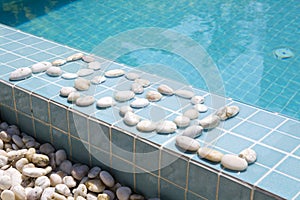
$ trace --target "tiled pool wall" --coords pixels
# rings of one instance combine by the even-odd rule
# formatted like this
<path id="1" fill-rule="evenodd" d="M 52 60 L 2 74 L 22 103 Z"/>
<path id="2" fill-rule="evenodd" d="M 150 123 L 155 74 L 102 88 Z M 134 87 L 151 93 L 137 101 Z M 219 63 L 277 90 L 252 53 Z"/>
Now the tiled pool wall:
<path id="1" fill-rule="evenodd" d="M 225 122 L 218 128 L 210 132 L 205 132 L 198 140 L 202 144 L 210 140 L 214 141 L 215 148 L 225 153 L 239 153 L 242 149 L 252 147 L 258 154 L 257 162 L 249 166 L 247 171 L 237 173 L 225 170 L 218 164 L 213 164 L 201 159 L 196 154 L 184 154 L 174 146 L 174 137 L 177 133 L 168 136 L 151 133 L 146 134 L 140 133 L 134 128 L 126 126 L 119 116 L 114 116 L 118 108 L 108 109 L 104 111 L 93 108 L 81 108 L 67 103 L 66 99 L 59 97 L 58 92 L 63 85 L 74 84 L 59 78 L 51 78 L 44 74 L 35 75 L 28 79 L 18 82 L 10 82 L 8 79 L 10 72 L 17 68 L 31 65 L 41 61 L 52 61 L 58 58 L 64 58 L 77 51 L 76 50 L 0 25 L 0 60 L 1 64 L 0 83 L 0 107 L 1 119 L 13 124 L 19 125 L 23 131 L 37 138 L 41 142 L 50 142 L 57 148 L 65 148 L 71 160 L 83 162 L 90 165 L 97 165 L 112 172 L 116 179 L 148 197 L 159 196 L 162 200 L 167 199 L 177 200 L 211 199 L 300 199 L 300 138 L 299 134 L 300 122 L 228 99 L 225 103 L 238 105 L 241 110 L 238 116 Z M 152 105 L 151 110 L 137 111 L 139 115 L 146 118 L 150 115 L 166 116 L 170 118 L 182 110 L 178 105 L 187 108 L 188 101 L 181 100 L 180 105 L 175 96 L 162 100 L 162 107 Z M 125 82 L 112 80 L 95 89 L 96 99 L 113 93 L 114 88 L 126 86 Z M 195 89 L 196 93 L 206 96 L 206 103 L 212 113 L 211 94 Z M 140 153 L 153 152 L 153 160 L 145 159 Z M 151 81 L 158 83 L 165 81 L 153 76 Z M 130 69 L 120 65 L 118 67 Z"/>

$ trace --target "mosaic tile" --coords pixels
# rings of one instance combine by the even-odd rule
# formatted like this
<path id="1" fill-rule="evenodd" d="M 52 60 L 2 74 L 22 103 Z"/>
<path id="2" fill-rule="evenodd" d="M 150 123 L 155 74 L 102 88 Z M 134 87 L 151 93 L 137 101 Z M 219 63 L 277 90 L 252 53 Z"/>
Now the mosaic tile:
<path id="1" fill-rule="evenodd" d="M 170 182 L 163 179 L 160 179 L 160 191 L 169 191 L 165 193 L 161 193 L 160 196 L 161 199 L 168 199 L 177 200 L 181 200 L 185 198 L 185 193 L 184 189 L 180 188 L 179 187 L 175 185 Z"/>
<path id="2" fill-rule="evenodd" d="M 289 156 L 288 158 L 287 158 L 277 167 L 276 168 L 277 171 L 282 172 L 290 176 L 298 179 L 299 181 L 300 175 L 300 170 L 299 168 L 300 164 L 300 160 L 294 157 Z"/>
<path id="3" fill-rule="evenodd" d="M 246 137 L 254 140 L 258 140 L 265 136 L 270 130 L 267 128 L 262 127 L 262 126 L 251 123 L 251 122 L 246 121 L 244 122 L 232 130 L 232 132 L 233 132 Z"/>
<path id="4" fill-rule="evenodd" d="M 21 131 L 26 133 L 32 136 L 34 136 L 34 129 L 33 120 L 30 116 L 23 114 L 22 115 L 19 111 L 17 114 L 18 120 L 18 124 L 16 124 L 20 127 L 22 127 Z"/>
<path id="5" fill-rule="evenodd" d="M 95 146 L 101 150 L 103 150 L 107 152 L 110 152 L 110 140 L 111 142 L 110 135 L 110 131 L 108 126 L 99 122 L 99 121 L 93 119 L 89 119 L 88 121 L 88 125 L 89 137 L 90 144 Z"/>
<path id="6" fill-rule="evenodd" d="M 88 124 L 86 116 L 80 114 L 71 110 L 68 110 L 68 122 L 70 135 L 71 135 L 77 138 L 86 142 L 90 142 L 89 141 Z"/>
<path id="7" fill-rule="evenodd" d="M 68 134 L 66 132 L 62 132 L 62 131 L 52 127 L 51 130 L 51 136 L 52 136 L 51 140 L 51 144 L 57 149 L 64 149 L 66 151 L 67 155 L 71 155 L 71 148 Z"/>
<path id="8" fill-rule="evenodd" d="M 13 90 L 11 85 L 4 82 L 0 81 L 1 90 L 0 91 L 1 94 L 0 103 L 10 107 L 13 108 L 14 106 L 14 102 L 10 100 L 14 99 L 13 98 Z"/>
<path id="9" fill-rule="evenodd" d="M 283 159 L 285 155 L 282 153 L 270 148 L 265 147 L 265 146 L 260 145 L 256 145 L 252 148 L 255 152 L 259 152 L 259 154 L 257 156 L 257 162 L 264 165 L 265 166 L 269 167 L 273 167 L 276 164 L 282 159 Z"/>
<path id="10" fill-rule="evenodd" d="M 300 129 L 300 122 L 291 120 L 289 120 L 287 121 L 277 129 L 284 132 L 285 132 L 297 137 L 300 137 L 300 136 L 299 132 L 295 131 Z"/>
<path id="11" fill-rule="evenodd" d="M 59 105 L 52 102 L 51 101 L 49 106 L 50 112 L 50 119 L 51 125 L 60 129 L 66 132 L 68 132 L 68 126 L 65 125 L 68 124 L 67 112 L 66 108 L 63 107 Z"/>
<path id="12" fill-rule="evenodd" d="M 39 139 L 37 140 L 41 143 L 51 143 L 51 138 L 50 125 L 42 122 L 43 121 L 36 120 L 35 118 L 34 122 L 35 132 L 35 136 Z"/>
<path id="13" fill-rule="evenodd" d="M 31 101 L 30 97 L 31 93 L 28 91 L 15 87 L 14 90 L 14 101 L 16 105 L 16 109 L 20 111 L 26 113 L 24 114 L 30 115 L 32 114 Z"/>
<path id="14" fill-rule="evenodd" d="M 90 149 L 91 163 L 92 166 L 98 166 L 103 170 L 109 171 L 110 169 L 110 153 L 103 151 L 97 148 L 92 145 L 90 145 Z"/>
<path id="15" fill-rule="evenodd" d="M 249 120 L 266 126 L 270 128 L 274 128 L 279 125 L 281 125 L 279 124 L 285 120 L 283 117 L 277 116 L 273 114 L 273 115 L 269 113 L 261 111 L 257 113 L 250 118 L 249 119 Z"/>
<path id="16" fill-rule="evenodd" d="M 111 160 L 112 158 L 111 166 L 115 166 L 110 170 L 113 175 L 115 179 L 127 186 L 129 186 L 132 188 L 134 188 L 134 172 L 133 174 L 134 167 L 132 164 L 114 156 L 112 156 Z"/>
<path id="17" fill-rule="evenodd" d="M 86 142 L 80 139 L 80 140 L 73 137 L 70 137 L 71 150 L 72 160 L 75 161 L 80 162 L 85 164 L 90 165 L 90 153 L 89 144 Z"/>
<path id="18" fill-rule="evenodd" d="M 1 119 L 6 121 L 12 124 L 17 124 L 18 120 L 17 122 L 17 115 L 15 111 L 16 110 L 14 110 L 9 107 L 4 106 L 0 104 L 0 113 Z"/>
<path id="19" fill-rule="evenodd" d="M 158 181 L 158 177 L 145 171 L 142 171 L 136 167 L 135 166 L 135 171 L 137 171 L 139 172 L 135 174 L 135 181 L 136 189 L 135 189 L 137 193 L 142 194 L 147 198 L 152 198 L 157 197 L 159 193 L 158 188 L 159 186 Z M 139 187 L 144 184 L 147 183 L 147 187 Z"/>

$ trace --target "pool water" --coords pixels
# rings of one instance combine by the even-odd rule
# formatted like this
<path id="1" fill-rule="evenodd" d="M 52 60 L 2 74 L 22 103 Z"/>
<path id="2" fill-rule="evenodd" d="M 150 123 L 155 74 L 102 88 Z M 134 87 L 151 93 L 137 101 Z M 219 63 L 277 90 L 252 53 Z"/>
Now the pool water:
<path id="1" fill-rule="evenodd" d="M 235 1 L 210 0 L 200 1 L 162 1 L 156 0 L 118 1 L 78 0 L 76 1 L 45 1 L 37 3 L 30 1 L 0 1 L 2 5 L 2 10 L 0 10 L 1 22 L 26 32 L 39 36 L 88 52 L 93 52 L 100 43 L 120 33 L 137 28 L 156 27 L 170 29 L 191 38 L 204 48 L 217 66 L 225 88 L 226 95 L 236 100 L 288 116 L 300 120 L 300 59 L 299 55 L 300 37 L 300 23 L 299 14 L 300 4 L 298 0 L 285 1 L 281 0 Z M 145 70 L 167 77 L 171 76 L 168 70 L 171 69 L 182 75 L 188 83 L 198 88 L 207 89 L 207 84 L 204 75 L 198 75 L 191 64 L 179 56 L 159 49 L 141 49 L 120 56 L 117 60 L 131 66 L 140 67 L 149 65 L 156 66 L 168 66 L 167 70 L 155 67 L 151 67 Z M 280 48 L 288 48 L 293 52 L 294 56 L 290 58 L 280 60 L 275 57 L 273 51 Z M 169 77 L 176 79 L 176 76 Z"/>

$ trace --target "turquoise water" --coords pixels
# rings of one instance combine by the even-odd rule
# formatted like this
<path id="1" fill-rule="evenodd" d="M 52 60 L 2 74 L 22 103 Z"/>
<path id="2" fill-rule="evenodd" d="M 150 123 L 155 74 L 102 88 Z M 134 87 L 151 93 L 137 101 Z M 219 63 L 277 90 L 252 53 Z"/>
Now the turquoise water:
<path id="1" fill-rule="evenodd" d="M 124 2 L 116 0 L 112 1 L 79 0 L 77 1 L 63 1 L 59 4 L 55 1 L 48 1 L 31 3 L 31 1 L 17 2 L 0 1 L 2 6 L 0 13 L 1 22 L 33 34 L 89 52 L 93 52 L 96 47 L 103 41 L 126 31 L 138 28 L 155 27 L 170 29 L 191 38 L 204 48 L 217 66 L 225 88 L 226 96 L 253 105 L 286 115 L 293 118 L 300 119 L 300 59 L 299 55 L 300 37 L 300 21 L 299 16 L 300 4 L 299 0 L 285 1 L 281 0 L 239 1 L 175 1 L 141 0 Z M 179 75 L 185 79 L 187 83 L 199 88 L 208 89 L 205 75 L 197 73 L 196 69 L 187 61 L 178 55 L 158 49 L 142 49 L 120 56 L 117 60 L 131 66 L 140 67 L 157 74 L 177 79 Z M 280 48 L 289 48 L 295 55 L 291 58 L 280 60 L 275 58 L 273 51 Z"/>

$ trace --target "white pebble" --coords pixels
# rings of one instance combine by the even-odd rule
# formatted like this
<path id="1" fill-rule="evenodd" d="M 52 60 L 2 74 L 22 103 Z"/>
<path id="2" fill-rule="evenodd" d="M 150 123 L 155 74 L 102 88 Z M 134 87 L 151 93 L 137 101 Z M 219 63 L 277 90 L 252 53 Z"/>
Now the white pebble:
<path id="1" fill-rule="evenodd" d="M 34 168 L 26 167 L 28 168 L 23 167 L 22 174 L 29 177 L 35 178 L 46 175 L 47 174 L 47 170 L 43 168 Z"/>
<path id="2" fill-rule="evenodd" d="M 133 112 L 133 110 L 130 106 L 126 105 L 121 107 L 120 108 L 119 110 L 120 116 L 124 117 L 127 112 Z"/>
<path id="3" fill-rule="evenodd" d="M 205 129 L 210 129 L 214 128 L 218 126 L 220 122 L 220 118 L 218 116 L 214 115 L 210 115 L 208 116 L 203 119 L 199 121 L 199 124 Z"/>
<path id="4" fill-rule="evenodd" d="M 193 96 L 191 99 L 191 103 L 194 104 L 200 104 L 204 103 L 204 98 L 205 97 L 201 96 L 195 95 L 197 96 Z"/>
<path id="5" fill-rule="evenodd" d="M 6 165 L 7 165 L 8 161 L 8 157 L 1 155 L 0 156 L 0 168 Z"/>
<path id="6" fill-rule="evenodd" d="M 176 139 L 176 145 L 180 147 L 182 149 L 186 151 L 190 151 L 193 152 L 197 151 L 200 147 L 200 145 L 198 141 L 192 138 L 185 136 L 177 136 Z"/>
<path id="7" fill-rule="evenodd" d="M 129 91 L 117 91 L 114 95 L 115 100 L 119 101 L 120 102 L 124 102 L 129 100 L 133 98 L 134 98 L 135 95 L 134 92 L 127 90 Z"/>
<path id="8" fill-rule="evenodd" d="M 138 83 L 133 83 L 131 86 L 131 90 L 136 94 L 140 94 L 144 92 L 144 89 L 142 85 Z"/>
<path id="9" fill-rule="evenodd" d="M 1 199 L 4 200 L 15 200 L 15 196 L 14 192 L 11 191 L 6 189 L 7 190 L 5 190 L 1 192 Z"/>
<path id="10" fill-rule="evenodd" d="M 249 163 L 247 164 L 251 164 L 255 162 L 257 158 L 257 156 L 256 152 L 252 149 L 245 149 L 239 153 L 239 157 L 243 158 Z"/>
<path id="11" fill-rule="evenodd" d="M 60 95 L 63 97 L 68 97 L 68 96 L 71 92 L 75 92 L 77 90 L 73 87 L 62 87 L 60 91 Z"/>
<path id="12" fill-rule="evenodd" d="M 48 187 L 50 187 L 50 179 L 46 176 L 40 176 L 42 177 L 38 177 L 35 181 L 35 186 L 36 186 L 40 187 L 44 189 Z"/>
<path id="13" fill-rule="evenodd" d="M 51 174 L 49 178 L 50 178 L 50 182 L 51 186 L 55 186 L 54 187 L 58 184 L 61 184 L 62 183 L 62 179 L 60 175 L 53 173 L 55 174 Z"/>
<path id="14" fill-rule="evenodd" d="M 77 75 L 80 77 L 82 77 L 90 75 L 94 73 L 94 70 L 92 69 L 82 68 L 84 69 L 81 69 L 77 71 Z"/>
<path id="15" fill-rule="evenodd" d="M 185 136 L 193 138 L 195 138 L 199 137 L 202 133 L 203 129 L 203 127 L 198 125 L 194 125 L 187 127 L 184 131 L 182 135 Z"/>
<path id="16" fill-rule="evenodd" d="M 159 101 L 162 97 L 162 94 L 158 93 L 160 92 L 154 91 L 148 91 L 146 95 L 146 98 L 151 102 L 155 102 Z"/>
<path id="17" fill-rule="evenodd" d="M 14 192 L 16 199 L 17 200 L 19 200 L 26 199 L 26 195 L 24 187 L 23 187 L 20 185 L 17 185 L 13 186 L 10 190 Z"/>
<path id="18" fill-rule="evenodd" d="M 96 61 L 95 60 L 95 58 L 91 55 L 84 55 L 82 58 L 83 61 L 88 63 Z"/>
<path id="19" fill-rule="evenodd" d="M 195 104 L 194 107 L 198 112 L 202 113 L 207 112 L 208 108 L 206 105 L 202 104 Z"/>
<path id="20" fill-rule="evenodd" d="M 178 116 L 174 119 L 174 123 L 180 128 L 183 128 L 189 126 L 190 122 L 190 119 L 188 117 L 184 116 Z"/>
<path id="21" fill-rule="evenodd" d="M 91 179 L 93 180 L 88 180 L 85 184 L 88 190 L 92 192 L 99 193 L 104 191 L 105 187 L 105 185 L 99 180 L 101 179 Z"/>
<path id="22" fill-rule="evenodd" d="M 145 79 L 137 78 L 139 79 L 135 79 L 135 82 L 143 86 L 144 87 L 148 87 L 150 85 L 150 81 L 146 79 Z"/>
<path id="23" fill-rule="evenodd" d="M 137 79 L 140 78 L 140 75 L 136 73 L 130 72 L 129 72 L 125 74 L 125 76 L 128 80 L 132 80 L 132 81 Z"/>
<path id="24" fill-rule="evenodd" d="M 48 165 L 50 160 L 49 157 L 43 154 L 33 154 L 31 158 L 31 162 L 37 166 L 40 167 L 44 167 Z"/>
<path id="25" fill-rule="evenodd" d="M 92 105 L 95 101 L 95 98 L 92 96 L 81 96 L 83 97 L 78 97 L 80 98 L 76 99 L 76 102 L 75 102 L 77 106 L 84 107 Z"/>
<path id="26" fill-rule="evenodd" d="M 11 73 L 9 79 L 9 80 L 14 81 L 22 80 L 28 78 L 32 75 L 32 70 L 28 67 L 21 67 L 23 68 L 19 68 L 12 72 Z"/>
<path id="27" fill-rule="evenodd" d="M 66 61 L 71 62 L 69 61 L 74 61 L 82 59 L 82 57 L 85 55 L 82 53 L 76 53 L 72 55 L 68 57 L 67 57 Z"/>
<path id="28" fill-rule="evenodd" d="M 176 90 L 175 93 L 175 95 L 183 98 L 190 99 L 194 96 L 194 93 L 193 92 L 188 90 L 184 90 L 180 89 L 181 90 Z"/>
<path id="29" fill-rule="evenodd" d="M 46 188 L 43 192 L 41 196 L 41 200 L 46 200 L 50 199 L 50 198 L 55 191 L 55 188 L 53 187 L 49 187 L 47 188 Z"/>
<path id="30" fill-rule="evenodd" d="M 77 90 L 82 91 L 88 90 L 90 86 L 90 81 L 86 79 L 82 78 L 77 78 L 74 83 L 74 86 Z"/>
<path id="31" fill-rule="evenodd" d="M 187 110 L 182 114 L 192 120 L 195 119 L 197 119 L 199 115 L 199 114 L 198 110 L 194 109 L 189 109 Z"/>
<path id="32" fill-rule="evenodd" d="M 57 77 L 61 75 L 63 71 L 62 71 L 60 67 L 51 67 L 47 69 L 46 74 L 52 77 Z"/>
<path id="33" fill-rule="evenodd" d="M 70 102 L 74 102 L 82 95 L 78 92 L 76 90 L 75 92 L 71 92 L 68 96 L 67 100 Z"/>
<path id="34" fill-rule="evenodd" d="M 129 187 L 125 187 L 123 186 L 119 188 L 118 188 L 116 192 L 117 198 L 120 200 L 129 200 L 129 198 L 132 192 L 130 188 Z"/>
<path id="35" fill-rule="evenodd" d="M 8 189 L 10 188 L 12 184 L 11 185 L 11 180 L 10 176 L 6 175 L 2 175 L 1 177 L 0 175 L 0 189 L 3 190 Z"/>
<path id="36" fill-rule="evenodd" d="M 75 73 L 64 73 L 60 76 L 63 78 L 69 80 L 73 79 L 78 78 L 78 75 Z"/>
<path id="37" fill-rule="evenodd" d="M 43 190 L 41 187 L 37 187 L 37 186 L 33 188 L 31 188 L 33 189 L 29 191 L 26 196 L 28 198 L 26 199 L 35 200 L 39 200 L 42 194 Z"/>
<path id="38" fill-rule="evenodd" d="M 233 117 L 239 113 L 239 107 L 235 106 L 225 106 L 221 108 L 216 111 L 215 115 L 220 116 L 218 117 L 222 120 L 226 120 L 232 117 Z"/>
<path id="39" fill-rule="evenodd" d="M 22 171 L 22 170 L 24 166 L 25 165 L 29 163 L 29 162 L 26 158 L 22 158 L 16 162 L 15 167 L 16 165 L 17 170 Z"/>
<path id="40" fill-rule="evenodd" d="M 52 62 L 53 67 L 54 66 L 59 66 L 64 65 L 67 61 L 63 59 L 58 59 Z"/>
<path id="41" fill-rule="evenodd" d="M 115 105 L 116 103 L 112 97 L 106 96 L 108 97 L 103 97 L 98 100 L 96 104 L 98 106 L 96 107 L 103 108 L 107 108 Z"/>
<path id="42" fill-rule="evenodd" d="M 76 182 L 72 176 L 64 176 L 62 182 L 63 180 L 63 185 L 64 183 L 67 187 L 72 188 L 76 186 Z"/>
<path id="43" fill-rule="evenodd" d="M 163 84 L 159 86 L 157 90 L 159 90 L 157 91 L 161 93 L 161 94 L 169 96 L 174 94 L 174 90 L 170 87 L 167 85 Z"/>
<path id="44" fill-rule="evenodd" d="M 149 120 L 143 120 L 139 122 L 136 127 L 137 129 L 138 130 L 142 132 L 150 132 L 155 130 L 156 128 L 156 123 L 153 122 Z"/>
<path id="45" fill-rule="evenodd" d="M 175 123 L 171 121 L 165 120 L 166 121 L 161 121 L 157 123 L 156 130 L 156 132 L 161 133 L 167 134 L 172 133 L 176 131 L 177 127 Z"/>
<path id="46" fill-rule="evenodd" d="M 101 63 L 97 61 L 92 61 L 94 62 L 91 62 L 88 64 L 88 68 L 94 70 L 100 70 L 101 68 Z"/>
<path id="47" fill-rule="evenodd" d="M 143 108 L 149 105 L 149 101 L 146 99 L 142 98 L 138 98 L 136 99 L 132 102 L 131 102 L 130 106 L 134 108 Z"/>
<path id="48" fill-rule="evenodd" d="M 57 184 L 55 187 L 55 192 L 56 192 L 65 196 L 69 196 L 71 195 L 71 191 L 70 190 L 67 186 L 68 185 L 62 184 Z"/>
<path id="49" fill-rule="evenodd" d="M 216 150 L 206 147 L 203 147 L 199 149 L 197 153 L 198 153 L 199 157 L 204 158 L 212 162 L 217 162 L 215 163 L 221 162 L 221 160 L 223 156 L 224 155 L 220 152 Z"/>
<path id="50" fill-rule="evenodd" d="M 140 117 L 137 115 L 131 112 L 127 112 L 124 117 L 123 119 L 124 123 L 130 126 L 134 126 L 140 121 Z"/>
<path id="51" fill-rule="evenodd" d="M 32 73 L 36 73 L 45 72 L 48 68 L 52 66 L 53 65 L 49 62 L 38 62 L 40 63 L 33 64 L 31 67 Z"/>
<path id="52" fill-rule="evenodd" d="M 247 169 L 248 165 L 247 161 L 245 159 L 241 158 L 240 157 L 236 155 L 227 154 L 223 156 L 221 160 L 221 164 L 226 168 L 235 171 L 243 171 Z"/>
<path id="53" fill-rule="evenodd" d="M 91 83 L 95 85 L 101 84 L 102 83 L 106 81 L 106 78 L 103 76 L 96 76 L 92 78 Z"/>
<path id="54" fill-rule="evenodd" d="M 112 70 L 106 71 L 105 74 L 106 77 L 113 78 L 123 76 L 125 74 L 124 70 L 120 69 L 114 69 Z"/>

